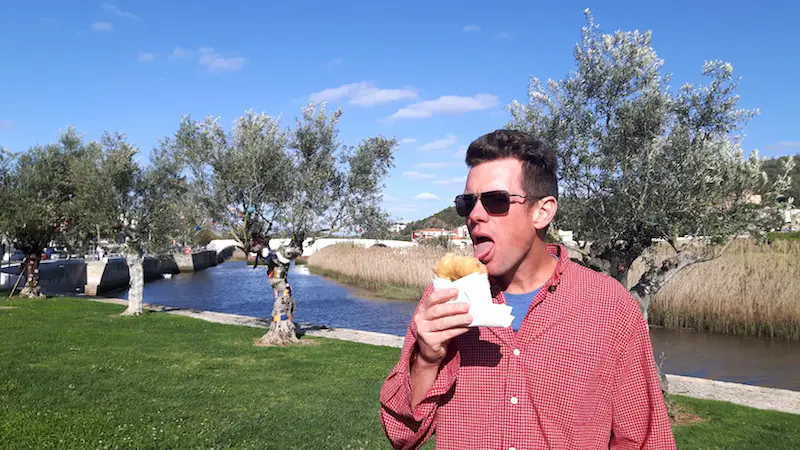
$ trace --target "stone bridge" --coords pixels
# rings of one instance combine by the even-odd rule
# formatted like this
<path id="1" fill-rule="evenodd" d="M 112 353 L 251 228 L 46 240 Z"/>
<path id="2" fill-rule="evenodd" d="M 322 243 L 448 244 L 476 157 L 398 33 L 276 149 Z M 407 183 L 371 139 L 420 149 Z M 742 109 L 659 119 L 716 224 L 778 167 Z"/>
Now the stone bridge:
<path id="1" fill-rule="evenodd" d="M 322 248 L 339 243 L 352 243 L 358 245 L 364 246 L 365 248 L 374 246 L 376 244 L 394 248 L 410 247 L 418 244 L 409 241 L 387 240 L 364 239 L 350 238 L 319 238 L 311 245 L 307 245 L 312 239 L 307 239 L 304 244 L 304 249 L 303 256 L 310 256 Z M 235 240 L 228 239 L 222 240 L 212 240 L 206 247 L 207 250 L 215 251 L 224 258 L 230 255 L 237 244 Z M 287 245 L 290 241 L 289 237 L 284 239 L 271 239 L 269 242 L 271 248 L 275 249 L 283 245 Z"/>

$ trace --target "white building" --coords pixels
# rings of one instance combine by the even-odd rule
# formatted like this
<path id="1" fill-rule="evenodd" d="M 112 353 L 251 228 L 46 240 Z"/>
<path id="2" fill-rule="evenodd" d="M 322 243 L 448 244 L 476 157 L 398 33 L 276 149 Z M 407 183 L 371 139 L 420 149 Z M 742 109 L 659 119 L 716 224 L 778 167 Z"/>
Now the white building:
<path id="1" fill-rule="evenodd" d="M 407 226 L 407 224 L 398 222 L 393 224 L 389 226 L 389 231 L 394 233 L 398 233 L 404 230 Z"/>

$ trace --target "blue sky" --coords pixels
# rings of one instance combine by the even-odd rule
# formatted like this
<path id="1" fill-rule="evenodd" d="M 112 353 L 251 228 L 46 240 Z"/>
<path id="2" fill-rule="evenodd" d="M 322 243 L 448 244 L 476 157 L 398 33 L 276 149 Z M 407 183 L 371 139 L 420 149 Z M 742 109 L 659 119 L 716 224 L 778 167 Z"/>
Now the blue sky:
<path id="1" fill-rule="evenodd" d="M 283 116 L 285 126 L 291 125 L 305 103 L 313 99 L 329 101 L 329 108 L 342 106 L 341 139 L 354 146 L 363 138 L 380 133 L 400 140 L 396 166 L 387 182 L 385 206 L 400 219 L 419 219 L 452 204 L 453 196 L 463 191 L 463 149 L 474 139 L 507 123 L 506 105 L 515 99 L 525 102 L 529 76 L 562 79 L 573 67 L 572 52 L 584 22 L 583 8 L 589 7 L 603 31 L 652 29 L 654 47 L 673 76 L 673 86 L 701 81 L 699 75 L 704 60 L 728 60 L 743 79 L 740 85 L 741 105 L 762 111 L 746 128 L 745 150 L 773 156 L 800 152 L 799 35 L 793 27 L 800 8 L 788 2 L 675 2 L 647 5 L 642 2 L 597 2 L 467 1 L 381 2 L 377 1 L 209 2 L 128 0 L 103 2 L 5 1 L 0 8 L 0 144 L 14 151 L 53 141 L 68 124 L 75 127 L 89 139 L 97 139 L 105 129 L 122 131 L 145 153 L 162 137 L 174 133 L 183 114 L 219 116 L 228 130 L 236 117 L 249 109 Z"/>

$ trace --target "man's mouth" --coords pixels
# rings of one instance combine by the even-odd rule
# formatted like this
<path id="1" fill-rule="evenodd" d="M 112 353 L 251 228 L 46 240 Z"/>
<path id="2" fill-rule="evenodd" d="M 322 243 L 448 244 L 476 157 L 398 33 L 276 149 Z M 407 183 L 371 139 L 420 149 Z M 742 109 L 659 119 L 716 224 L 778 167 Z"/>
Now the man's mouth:
<path id="1" fill-rule="evenodd" d="M 473 256 L 485 263 L 490 259 L 494 249 L 495 243 L 490 237 L 486 236 L 476 236 L 473 245 Z"/>

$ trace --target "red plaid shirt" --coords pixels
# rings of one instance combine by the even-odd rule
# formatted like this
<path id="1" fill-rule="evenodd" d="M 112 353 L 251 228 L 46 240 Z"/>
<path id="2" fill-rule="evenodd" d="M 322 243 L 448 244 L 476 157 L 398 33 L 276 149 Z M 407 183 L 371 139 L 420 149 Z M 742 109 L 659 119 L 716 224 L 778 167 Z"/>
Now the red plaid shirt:
<path id="1" fill-rule="evenodd" d="M 399 361 L 389 374 L 380 392 L 380 416 L 384 430 L 395 449 L 419 448 L 435 431 L 437 448 L 454 449 L 639 449 L 675 449 L 675 443 L 659 383 L 647 326 L 636 302 L 621 284 L 610 278 L 570 261 L 563 245 L 548 245 L 548 251 L 559 257 L 558 267 L 533 300 L 518 333 L 509 328 L 476 327 L 453 340 L 436 380 L 422 402 L 411 411 L 410 361 L 415 351 L 416 330 L 412 319 L 407 332 Z M 502 292 L 492 285 L 494 303 L 504 303 Z M 423 301 L 433 291 L 430 285 L 423 296 Z"/>

